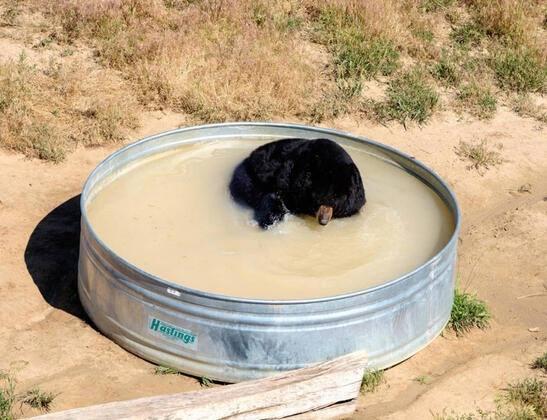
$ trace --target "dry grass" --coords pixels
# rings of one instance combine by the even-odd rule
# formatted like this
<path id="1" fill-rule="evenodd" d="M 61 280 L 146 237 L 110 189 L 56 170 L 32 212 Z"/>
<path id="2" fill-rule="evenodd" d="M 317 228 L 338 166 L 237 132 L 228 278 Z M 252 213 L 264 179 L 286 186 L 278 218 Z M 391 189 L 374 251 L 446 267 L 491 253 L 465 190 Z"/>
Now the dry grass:
<path id="1" fill-rule="evenodd" d="M 503 145 L 499 144 L 494 148 L 488 144 L 486 140 L 472 143 L 461 141 L 455 149 L 456 154 L 463 160 L 469 161 L 468 169 L 474 169 L 482 174 L 491 167 L 499 165 L 504 161 L 501 155 L 500 151 Z"/>
<path id="2" fill-rule="evenodd" d="M 64 159 L 65 155 L 78 144 L 93 146 L 125 139 L 125 130 L 136 126 L 137 121 L 131 96 L 119 97 L 119 81 L 107 75 L 101 70 L 93 70 L 78 63 L 66 66 L 51 61 L 43 70 L 31 63 L 22 55 L 17 62 L 12 61 L 0 64 L 0 143 L 3 147 L 21 152 L 28 156 L 58 162 Z"/>
<path id="3" fill-rule="evenodd" d="M 487 35 L 503 38 L 514 41 L 524 41 L 527 37 L 527 24 L 529 20 L 528 15 L 530 8 L 529 2 L 518 0 L 471 0 L 471 11 L 474 19 Z"/>
<path id="4" fill-rule="evenodd" d="M 291 28 L 298 24 L 298 11 L 290 6 L 267 7 L 267 3 L 247 1 L 242 2 L 213 0 L 194 3 L 133 0 L 83 2 L 67 0 L 48 4 L 47 14 L 57 22 L 58 38 L 69 44 L 81 38 L 92 44 L 104 66 L 121 71 L 137 90 L 140 102 L 150 108 L 169 108 L 189 113 L 204 121 L 263 119 L 291 116 L 308 116 L 313 105 L 321 98 L 324 81 L 297 37 L 292 36 Z"/>
<path id="5" fill-rule="evenodd" d="M 307 7 L 311 12 L 312 19 L 320 24 L 319 30 L 326 32 L 320 36 L 326 36 L 331 39 L 337 37 L 336 30 L 344 31 L 356 31 L 365 39 L 387 39 L 395 45 L 401 45 L 408 34 L 410 21 L 408 16 L 408 12 L 416 2 L 406 1 L 387 0 L 382 2 L 373 2 L 362 0 L 320 0 L 307 2 Z"/>
<path id="6" fill-rule="evenodd" d="M 43 412 L 50 412 L 51 405 L 56 397 L 56 395 L 50 392 L 43 391 L 38 388 L 33 388 L 28 391 L 20 396 L 20 402 L 33 408 L 39 410 Z"/>
<path id="7" fill-rule="evenodd" d="M 547 124 L 547 110 L 545 106 L 540 105 L 536 104 L 530 96 L 526 95 L 517 95 L 513 100 L 511 105 L 514 112 L 524 117 L 534 118 L 540 122 Z"/>
<path id="8" fill-rule="evenodd" d="M 474 81 L 469 83 L 461 85 L 457 93 L 457 100 L 460 106 L 460 108 L 480 119 L 485 119 L 492 118 L 497 108 L 497 100 L 491 89 L 488 85 L 485 86 L 478 82 Z"/>
<path id="9" fill-rule="evenodd" d="M 515 405 L 527 408 L 535 414 L 535 418 L 544 419 L 547 414 L 547 382 L 536 378 L 526 378 L 524 380 L 509 384 L 505 390 L 504 400 Z"/>
<path id="10" fill-rule="evenodd" d="M 58 162 L 76 143 L 91 144 L 120 140 L 135 123 L 137 110 L 166 109 L 186 113 L 189 121 L 263 120 L 292 119 L 318 122 L 348 113 L 358 113 L 366 97 L 365 80 L 374 79 L 384 88 L 387 99 L 383 120 L 426 122 L 436 112 L 437 92 L 459 101 L 442 101 L 458 108 L 471 102 L 472 113 L 480 119 L 494 115 L 496 103 L 507 104 L 505 97 L 499 97 L 493 92 L 545 92 L 546 66 L 544 11 L 540 1 L 504 0 L 390 0 L 379 2 L 360 0 L 279 0 L 274 2 L 245 0 L 88 0 L 30 1 L 0 0 L 0 24 L 20 43 L 23 39 L 38 56 L 47 53 L 59 64 L 58 69 L 32 68 L 31 62 L 22 72 L 16 63 L 0 63 L 0 105 L 3 118 L 0 137 L 2 146 Z M 415 87 L 406 89 L 398 82 L 418 68 L 429 70 L 412 79 Z M 81 51 L 92 53 L 94 61 L 84 58 L 85 65 L 68 66 Z M 473 80 L 481 80 L 481 89 L 473 89 Z M 89 72 L 90 66 L 95 80 L 81 76 Z M 367 113 L 377 119 L 378 112 Z M 25 89 L 13 88 L 24 83 Z"/>

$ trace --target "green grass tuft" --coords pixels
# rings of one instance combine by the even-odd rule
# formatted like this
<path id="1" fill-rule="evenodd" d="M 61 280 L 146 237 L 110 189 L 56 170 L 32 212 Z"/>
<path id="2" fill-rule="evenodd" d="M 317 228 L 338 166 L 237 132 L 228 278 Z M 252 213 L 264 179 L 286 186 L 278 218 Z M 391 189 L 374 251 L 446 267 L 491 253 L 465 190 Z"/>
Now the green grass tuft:
<path id="1" fill-rule="evenodd" d="M 44 412 L 49 412 L 51 404 L 57 395 L 50 392 L 46 392 L 41 390 L 37 388 L 33 388 L 22 395 L 19 399 L 21 403 Z"/>
<path id="2" fill-rule="evenodd" d="M 426 385 L 430 383 L 431 379 L 432 378 L 427 375 L 421 375 L 413 379 L 416 383 L 417 382 L 422 385 Z"/>
<path id="3" fill-rule="evenodd" d="M 535 378 L 527 378 L 525 379 L 508 385 L 505 391 L 504 399 L 508 402 L 517 405 L 530 408 L 536 415 L 539 420 L 547 416 L 547 384 L 542 380 Z"/>
<path id="4" fill-rule="evenodd" d="M 210 379 L 204 376 L 203 376 L 198 379 L 200 386 L 205 387 L 210 387 L 213 385 L 213 381 Z"/>
<path id="5" fill-rule="evenodd" d="M 421 27 L 412 30 L 412 34 L 417 38 L 429 43 L 433 42 L 434 38 L 434 34 L 431 30 Z"/>
<path id="6" fill-rule="evenodd" d="M 13 407 L 16 401 L 16 396 L 15 391 L 16 381 L 14 377 L 10 373 L 6 372 L 0 371 L 0 420 L 11 420 L 15 418 L 13 414 Z"/>
<path id="7" fill-rule="evenodd" d="M 435 12 L 450 7 L 454 2 L 454 0 L 423 0 L 421 6 L 422 9 L 426 12 Z"/>
<path id="8" fill-rule="evenodd" d="M 509 384 L 500 397 L 496 399 L 496 406 L 495 410 L 485 411 L 479 409 L 474 413 L 457 414 L 453 411 L 448 415 L 445 408 L 441 414 L 432 414 L 435 420 L 543 420 L 547 414 L 547 385 L 544 381 L 534 378 L 528 378 L 512 384 Z"/>
<path id="9" fill-rule="evenodd" d="M 482 86 L 472 81 L 471 83 L 465 84 L 460 87 L 457 94 L 457 99 L 467 112 L 481 119 L 487 119 L 492 117 L 496 111 L 497 107 L 497 100 L 487 85 Z"/>
<path id="10" fill-rule="evenodd" d="M 375 390 L 385 381 L 384 376 L 384 370 L 367 370 L 364 374 L 362 379 L 361 388 L 361 392 L 365 393 L 377 391 Z"/>
<path id="11" fill-rule="evenodd" d="M 457 84 L 461 78 L 460 71 L 458 64 L 454 59 L 448 56 L 444 55 L 439 59 L 439 61 L 433 64 L 430 70 L 432 76 L 439 81 L 451 86 L 453 86 Z"/>
<path id="12" fill-rule="evenodd" d="M 375 111 L 378 117 L 382 120 L 395 120 L 406 126 L 407 121 L 411 120 L 421 124 L 427 121 L 430 117 L 438 102 L 439 97 L 435 90 L 428 82 L 423 72 L 417 68 L 408 72 L 402 74 L 398 77 L 390 81 L 386 93 L 388 98 L 385 102 L 376 104 Z"/>
<path id="13" fill-rule="evenodd" d="M 546 351 L 543 355 L 534 360 L 534 361 L 531 366 L 534 369 L 540 369 L 547 373 L 547 353 Z"/>
<path id="14" fill-rule="evenodd" d="M 491 62 L 498 84 L 503 89 L 521 92 L 544 92 L 546 87 L 547 73 L 547 66 L 545 60 L 539 51 L 525 47 L 515 48 L 511 47 L 507 47 L 496 52 Z"/>
<path id="15" fill-rule="evenodd" d="M 542 420 L 528 407 L 524 406 L 513 406 L 503 407 L 499 406 L 493 411 L 489 411 L 477 410 L 477 412 L 473 413 L 458 414 L 452 411 L 450 414 L 446 414 L 446 410 L 441 414 L 433 414 L 433 420 Z"/>
<path id="16" fill-rule="evenodd" d="M 399 66 L 399 53 L 392 41 L 380 36 L 371 36 L 363 31 L 365 23 L 358 16 L 352 15 L 342 8 L 330 6 L 322 9 L 319 14 L 317 27 L 318 41 L 326 45 L 333 55 L 336 68 L 336 78 L 339 85 L 341 80 L 350 87 L 345 89 L 355 95 L 361 92 L 361 79 L 368 80 L 379 75 L 387 76 L 392 74 Z"/>
<path id="17" fill-rule="evenodd" d="M 154 374 L 159 375 L 178 375 L 180 372 L 177 370 L 173 368 L 165 366 L 159 365 L 160 366 L 156 366 L 154 370 Z"/>
<path id="18" fill-rule="evenodd" d="M 370 79 L 380 74 L 386 76 L 391 74 L 397 69 L 398 65 L 399 53 L 395 48 L 391 41 L 379 38 L 368 40 L 358 34 L 349 34 L 341 39 L 341 41 L 337 46 L 335 61 L 338 71 L 338 76 L 346 79 L 350 78 L 359 78 Z"/>
<path id="19" fill-rule="evenodd" d="M 452 329 L 459 336 L 460 336 L 474 328 L 484 329 L 488 327 L 491 316 L 485 303 L 475 296 L 465 292 L 461 292 L 456 288 L 454 298 L 454 302 L 448 324 L 448 328 Z"/>
<path id="20" fill-rule="evenodd" d="M 474 46 L 479 44 L 481 40 L 485 35 L 482 29 L 478 26 L 472 21 L 468 21 L 459 26 L 452 29 L 450 36 L 455 45 L 461 48 L 467 48 L 471 46 Z"/>

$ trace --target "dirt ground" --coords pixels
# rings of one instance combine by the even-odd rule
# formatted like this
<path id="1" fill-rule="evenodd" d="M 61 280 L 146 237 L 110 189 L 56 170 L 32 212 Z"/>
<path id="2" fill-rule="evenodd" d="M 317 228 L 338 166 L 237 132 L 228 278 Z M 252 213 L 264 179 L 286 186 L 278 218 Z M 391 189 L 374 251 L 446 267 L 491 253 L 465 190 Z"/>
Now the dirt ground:
<path id="1" fill-rule="evenodd" d="M 491 329 L 473 332 L 462 339 L 446 333 L 414 357 L 386 371 L 386 382 L 375 393 L 362 395 L 355 418 L 427 418 L 444 410 L 467 411 L 493 408 L 495 395 L 509 381 L 532 375 L 528 363 L 547 349 L 547 130 L 536 122 L 503 110 L 489 123 L 462 119 L 450 114 L 442 114 L 423 128 L 384 127 L 347 118 L 333 121 L 325 125 L 363 135 L 398 148 L 424 162 L 446 179 L 457 195 L 463 214 L 458 263 L 460 285 L 486 301 L 493 315 Z M 116 148 L 77 149 L 64 163 L 56 165 L 0 151 L 0 346 L 0 368 L 16 371 L 19 389 L 27 389 L 35 385 L 58 394 L 51 409 L 58 410 L 117 400 L 196 389 L 200 386 L 196 379 L 180 375 L 155 376 L 153 365 L 127 352 L 106 338 L 89 323 L 78 301 L 76 286 L 79 225 L 78 195 L 87 176 L 97 163 Z M 485 138 L 492 143 L 501 143 L 504 162 L 481 175 L 456 156 L 453 148 L 460 142 Z M 143 127 L 133 134 L 133 139 L 179 126 L 185 116 L 155 112 L 145 115 Z M 415 380 L 424 374 L 428 379 L 424 385 Z M 523 184 L 530 184 L 529 191 L 518 191 Z M 37 414 L 26 410 L 25 415 Z"/>

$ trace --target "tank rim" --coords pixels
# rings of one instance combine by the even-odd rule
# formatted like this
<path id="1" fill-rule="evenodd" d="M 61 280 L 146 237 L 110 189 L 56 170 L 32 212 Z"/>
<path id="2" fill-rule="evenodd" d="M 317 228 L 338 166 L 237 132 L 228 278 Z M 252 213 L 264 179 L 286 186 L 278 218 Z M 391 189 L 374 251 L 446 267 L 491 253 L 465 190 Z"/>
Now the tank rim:
<path id="1" fill-rule="evenodd" d="M 309 125 L 287 123 L 265 122 L 229 122 L 225 123 L 207 124 L 174 129 L 162 132 L 142 138 L 131 143 L 110 154 L 99 163 L 85 180 L 80 199 L 81 219 L 90 235 L 108 254 L 115 262 L 127 267 L 141 276 L 149 278 L 167 289 L 174 290 L 182 294 L 187 294 L 206 299 L 245 304 L 264 305 L 293 305 L 310 304 L 349 299 L 357 296 L 374 293 L 380 290 L 394 286 L 412 277 L 417 273 L 431 264 L 443 254 L 450 252 L 458 238 L 461 227 L 461 212 L 455 194 L 447 184 L 437 173 L 415 158 L 395 148 L 364 137 L 355 135 L 344 131 Z M 448 207 L 454 218 L 454 228 L 449 240 L 438 252 L 419 266 L 403 275 L 383 283 L 360 290 L 342 294 L 309 299 L 296 299 L 280 300 L 247 298 L 225 295 L 203 291 L 169 281 L 141 269 L 116 253 L 97 235 L 88 219 L 86 206 L 87 196 L 94 186 L 92 182 L 95 175 L 105 167 L 114 158 L 143 143 L 169 135 L 197 130 L 229 127 L 270 127 L 307 130 L 342 137 L 349 140 L 365 143 L 399 156 L 405 160 L 414 164 L 434 178 L 445 191 L 452 202 L 448 204 L 444 198 L 440 197 Z M 166 296 L 177 300 L 181 298 L 165 292 Z M 428 183 L 412 171 L 410 171 L 423 182 Z M 437 190 L 428 185 L 432 189 L 439 195 Z"/>

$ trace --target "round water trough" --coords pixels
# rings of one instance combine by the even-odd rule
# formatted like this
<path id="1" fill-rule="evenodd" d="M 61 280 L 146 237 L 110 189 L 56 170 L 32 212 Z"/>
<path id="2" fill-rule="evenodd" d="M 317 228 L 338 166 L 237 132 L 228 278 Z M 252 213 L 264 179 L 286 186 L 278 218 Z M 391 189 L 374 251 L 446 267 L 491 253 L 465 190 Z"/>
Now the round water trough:
<path id="1" fill-rule="evenodd" d="M 328 129 L 286 124 L 252 123 L 230 123 L 178 129 L 146 138 L 123 148 L 105 159 L 88 178 L 81 196 L 82 217 L 78 282 L 80 299 L 87 313 L 101 331 L 127 350 L 153 362 L 175 368 L 190 374 L 228 382 L 235 382 L 263 377 L 276 372 L 299 368 L 358 350 L 366 350 L 369 358 L 369 367 L 379 369 L 394 365 L 411 356 L 431 342 L 443 329 L 449 318 L 453 299 L 457 242 L 460 220 L 458 205 L 452 192 L 438 176 L 418 161 L 390 147 L 345 133 Z M 439 195 L 449 209 L 454 222 L 454 230 L 448 242 L 435 256 L 419 267 L 401 277 L 364 290 L 343 295 L 307 300 L 270 300 L 248 299 L 217 295 L 174 284 L 145 272 L 117 255 L 97 236 L 87 217 L 86 206 L 101 188 L 126 167 L 144 158 L 188 143 L 241 138 L 272 140 L 286 137 L 327 138 L 343 143 L 356 142 L 371 153 L 400 167 L 423 182 Z"/>

